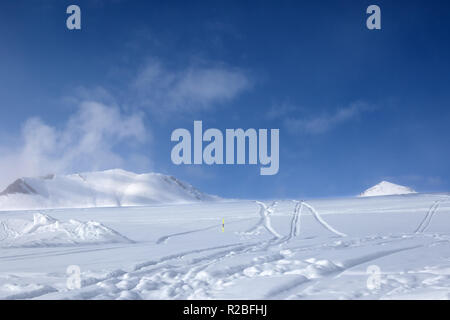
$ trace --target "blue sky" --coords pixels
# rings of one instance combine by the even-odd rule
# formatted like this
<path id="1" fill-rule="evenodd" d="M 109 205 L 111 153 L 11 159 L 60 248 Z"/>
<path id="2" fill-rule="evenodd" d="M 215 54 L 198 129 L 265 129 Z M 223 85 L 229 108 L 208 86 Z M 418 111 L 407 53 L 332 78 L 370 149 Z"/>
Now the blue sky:
<path id="1" fill-rule="evenodd" d="M 138 172 L 154 171 L 171 174 L 196 186 L 201 190 L 227 197 L 260 198 L 324 197 L 354 195 L 382 180 L 408 185 L 420 191 L 449 191 L 450 93 L 450 5 L 447 1 L 74 1 L 2 1 L 0 5 L 0 146 L 1 186 L 20 176 L 93 170 L 119 167 Z M 177 128 L 193 129 L 193 120 L 202 120 L 204 128 L 280 128 L 280 171 L 275 176 L 259 176 L 259 166 L 174 166 L 170 160 L 170 133 Z M 65 25 L 66 7 L 71 4 L 79 4 L 82 14 L 82 31 L 68 31 Z M 380 5 L 382 17 L 382 30 L 366 29 L 366 7 L 371 4 Z"/>

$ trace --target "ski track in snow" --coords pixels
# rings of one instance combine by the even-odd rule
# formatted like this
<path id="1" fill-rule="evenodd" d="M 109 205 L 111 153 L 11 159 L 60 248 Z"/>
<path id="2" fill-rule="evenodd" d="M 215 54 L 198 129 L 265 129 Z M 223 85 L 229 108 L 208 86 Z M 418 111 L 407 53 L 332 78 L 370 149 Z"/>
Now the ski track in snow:
<path id="1" fill-rule="evenodd" d="M 428 228 L 433 217 L 439 208 L 441 204 L 442 203 L 447 200 L 447 202 L 449 197 L 445 199 L 436 200 L 430 208 L 421 222 L 415 231 L 415 233 L 422 233 Z"/>
<path id="2" fill-rule="evenodd" d="M 290 232 L 288 240 L 292 239 L 294 237 L 298 236 L 300 232 L 300 217 L 302 210 L 303 206 L 303 202 L 295 201 L 294 200 L 295 205 L 294 209 L 294 213 L 291 221 Z"/>
<path id="3" fill-rule="evenodd" d="M 240 228 L 246 228 L 245 222 L 255 218 L 244 218 L 226 223 L 229 229 L 231 224 L 238 229 L 231 233 L 241 237 L 241 241 L 220 245 L 208 245 L 188 250 L 180 250 L 135 264 L 130 268 L 120 268 L 101 274 L 92 275 L 87 271 L 82 274 L 82 288 L 74 290 L 69 290 L 60 285 L 37 284 L 33 286 L 17 287 L 18 292 L 0 295 L 2 299 L 168 299 L 201 299 L 222 298 L 245 297 L 252 292 L 260 299 L 297 299 L 318 294 L 318 290 L 344 278 L 353 277 L 351 272 L 366 265 L 380 263 L 394 257 L 403 257 L 405 252 L 426 250 L 450 245 L 450 235 L 426 234 L 432 219 L 443 200 L 436 200 L 429 209 L 414 233 L 405 233 L 359 236 L 349 236 L 331 226 L 313 206 L 303 201 L 293 201 L 293 206 L 275 211 L 278 202 L 268 204 L 257 202 L 259 218 L 254 226 L 242 232 Z M 433 274 L 429 269 L 409 275 L 400 272 L 383 280 L 387 297 L 395 292 L 408 293 L 413 290 L 426 290 L 434 284 L 433 279 L 445 280 L 450 285 L 450 276 Z M 97 250 L 104 251 L 149 245 L 149 243 L 134 244 L 101 248 L 59 249 L 44 253 L 0 256 L 0 261 L 27 260 L 30 255 L 40 259 Z M 155 245 L 175 246 L 189 237 L 220 227 L 216 224 L 169 234 L 156 238 Z M 302 231 L 310 229 L 312 220 L 333 234 L 318 241 L 312 238 L 302 238 Z M 358 298 L 367 295 L 380 295 L 382 291 L 371 291 L 363 286 L 368 276 L 361 275 L 363 284 L 353 293 L 340 293 L 340 297 Z M 272 219 L 286 217 L 288 222 L 284 234 L 273 226 Z M 314 220 L 308 219 L 302 207 L 307 208 Z M 249 292 L 242 292 L 242 285 L 249 283 Z M 350 252 L 349 256 L 341 256 L 339 252 Z M 273 280 L 271 286 L 264 285 Z M 332 289 L 337 292 L 345 288 Z M 259 233 L 264 229 L 268 233 Z M 173 239 L 174 243 L 167 241 Z"/>
<path id="4" fill-rule="evenodd" d="M 203 228 L 196 229 L 183 232 L 175 233 L 166 235 L 159 238 L 156 241 L 157 244 L 162 244 L 167 243 L 168 240 L 175 237 L 182 236 L 183 236 L 208 230 L 218 229 L 218 225 L 214 223 L 214 225 Z M 252 218 L 248 218 L 250 219 L 242 219 L 238 222 L 241 222 L 247 220 L 252 220 Z M 237 222 L 229 222 L 231 223 L 226 223 L 228 224 L 226 225 L 231 224 L 231 225 Z"/>
<path id="5" fill-rule="evenodd" d="M 312 206 L 305 202 L 302 202 L 302 204 L 308 208 L 313 214 L 315 219 L 326 229 L 335 234 L 339 236 L 344 237 L 347 235 L 345 234 L 340 232 L 335 229 L 328 224 L 319 214 Z"/>
<path id="6" fill-rule="evenodd" d="M 434 202 L 427 212 L 425 216 L 415 231 L 415 233 L 420 233 L 425 231 L 429 224 L 434 213 L 435 213 L 439 206 L 440 202 L 440 200 L 438 200 Z"/>
<path id="7" fill-rule="evenodd" d="M 282 236 L 277 232 L 273 229 L 270 216 L 274 211 L 275 205 L 276 207 L 277 202 L 275 201 L 270 205 L 266 205 L 265 203 L 258 201 L 256 201 L 256 203 L 259 207 L 259 212 L 260 218 L 256 225 L 243 233 L 244 234 L 249 235 L 253 235 L 258 234 L 260 230 L 264 228 L 271 234 L 276 238 L 281 238 Z"/>
<path id="8" fill-rule="evenodd" d="M 136 292 L 131 296 L 135 298 L 142 298 L 139 291 L 145 294 L 145 285 L 149 285 L 151 290 L 165 293 L 165 298 L 178 299 L 198 299 L 210 297 L 210 292 L 220 288 L 225 284 L 245 278 L 259 275 L 264 266 L 268 264 L 276 266 L 285 262 L 286 258 L 282 253 L 264 254 L 269 247 L 279 246 L 281 244 L 279 240 L 272 239 L 260 244 L 234 245 L 208 248 L 164 257 L 157 261 L 152 261 L 136 266 L 134 271 L 128 272 L 117 271 L 104 278 L 87 280 L 83 282 L 84 292 L 74 296 L 75 299 L 91 299 L 102 296 L 105 298 L 124 297 L 130 290 Z M 300 285 L 326 277 L 336 276 L 355 266 L 374 261 L 380 258 L 400 252 L 417 248 L 419 246 L 412 246 L 391 250 L 381 251 L 366 255 L 346 261 L 342 265 L 338 265 L 329 260 L 307 261 L 302 261 L 305 265 L 305 275 L 300 275 L 297 280 L 287 285 L 282 285 L 271 290 L 261 298 L 283 298 Z M 258 260 L 236 265 L 230 270 L 210 274 L 203 272 L 209 265 L 218 265 L 223 259 L 233 256 L 243 255 L 249 253 L 257 253 L 261 254 Z M 213 253 L 197 258 L 189 258 L 192 254 L 203 253 L 209 251 Z M 173 264 L 175 260 L 183 260 L 182 265 Z M 289 269 L 279 274 L 289 274 L 289 271 L 297 271 Z M 107 288 L 107 292 L 98 288 L 98 286 Z M 314 273 L 320 273 L 319 277 Z M 94 285 L 98 285 L 94 288 L 90 288 Z M 309 272 L 312 276 L 308 277 Z"/>

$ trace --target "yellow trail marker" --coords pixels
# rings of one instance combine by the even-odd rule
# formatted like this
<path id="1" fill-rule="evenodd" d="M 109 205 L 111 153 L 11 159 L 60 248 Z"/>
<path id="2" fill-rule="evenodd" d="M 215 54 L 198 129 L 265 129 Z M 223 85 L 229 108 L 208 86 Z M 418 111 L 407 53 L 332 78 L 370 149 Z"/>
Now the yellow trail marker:
<path id="1" fill-rule="evenodd" d="M 224 232 L 224 218 L 222 221 L 222 232 Z"/>

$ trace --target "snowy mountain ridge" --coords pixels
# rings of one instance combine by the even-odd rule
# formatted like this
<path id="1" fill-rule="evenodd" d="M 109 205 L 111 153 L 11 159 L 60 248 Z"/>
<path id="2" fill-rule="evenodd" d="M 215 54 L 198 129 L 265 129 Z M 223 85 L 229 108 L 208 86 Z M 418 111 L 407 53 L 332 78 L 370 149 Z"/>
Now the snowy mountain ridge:
<path id="1" fill-rule="evenodd" d="M 382 181 L 376 185 L 366 190 L 357 197 L 361 197 L 384 196 L 389 195 L 400 195 L 405 194 L 418 193 L 412 189 L 408 187 L 399 185 L 386 181 Z"/>
<path id="2" fill-rule="evenodd" d="M 164 203 L 182 203 L 217 200 L 218 198 L 201 192 L 189 184 L 180 181 L 174 177 L 156 173 L 137 174 L 120 169 L 64 175 L 50 175 L 43 177 L 28 177 L 18 179 L 7 187 L 0 195 L 0 210 L 20 210 L 31 209 L 85 207 L 109 207 L 134 206 Z"/>

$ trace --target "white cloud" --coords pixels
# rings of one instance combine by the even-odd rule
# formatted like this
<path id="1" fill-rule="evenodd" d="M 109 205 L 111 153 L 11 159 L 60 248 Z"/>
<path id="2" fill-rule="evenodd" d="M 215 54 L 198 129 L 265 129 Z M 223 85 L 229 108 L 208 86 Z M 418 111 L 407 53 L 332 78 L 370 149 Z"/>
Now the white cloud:
<path id="1" fill-rule="evenodd" d="M 97 170 L 124 166 L 137 159 L 138 165 L 142 166 L 143 155 L 131 153 L 124 157 L 114 150 L 115 147 L 123 147 L 123 143 L 142 143 L 148 138 L 141 114 L 137 113 L 126 115 L 117 106 L 111 106 L 91 101 L 85 101 L 79 105 L 77 112 L 69 117 L 66 123 L 59 127 L 50 126 L 38 118 L 31 118 L 25 121 L 23 128 L 19 145 L 12 147 L 0 147 L 2 154 L 0 161 L 0 168 L 9 168 L 1 171 L 0 186 L 4 187 L 13 180 L 22 176 L 36 176 L 51 173 L 69 173 L 86 170 Z"/>
<path id="2" fill-rule="evenodd" d="M 21 133 L 14 146 L 9 142 L 0 143 L 0 168 L 8 169 L 0 171 L 0 190 L 19 177 L 98 170 L 117 167 L 148 172 L 150 165 L 149 155 L 141 152 L 132 152 L 132 145 L 142 144 L 150 136 L 144 125 L 143 111 L 149 111 L 161 119 L 167 116 L 210 109 L 230 101 L 246 90 L 251 86 L 251 82 L 245 73 L 241 70 L 220 65 L 190 65 L 180 69 L 171 69 L 162 64 L 159 60 L 153 59 L 130 80 L 131 85 L 120 90 L 113 90 L 102 87 L 80 87 L 75 89 L 73 95 L 64 97 L 61 102 L 68 106 L 77 106 L 77 111 L 64 121 L 56 125 L 50 125 L 40 118 L 30 118 L 24 120 Z M 132 113 L 124 113 L 121 109 L 141 111 Z M 119 98 L 121 108 L 116 104 Z"/>
<path id="3" fill-rule="evenodd" d="M 138 105 L 149 108 L 153 112 L 159 113 L 190 112 L 208 109 L 232 100 L 251 86 L 251 81 L 240 69 L 226 68 L 222 66 L 216 67 L 200 67 L 192 66 L 180 71 L 176 71 L 170 70 L 162 65 L 159 61 L 153 60 L 139 73 L 131 88 L 134 90 Z"/>
<path id="4" fill-rule="evenodd" d="M 344 123 L 350 121 L 357 119 L 362 113 L 373 110 L 374 108 L 363 102 L 354 102 L 347 107 L 341 108 L 337 110 L 333 113 L 323 114 L 319 116 L 315 116 L 304 118 L 297 118 L 289 117 L 285 119 L 285 124 L 291 132 L 301 132 L 309 134 L 321 134 L 327 132 Z"/>

